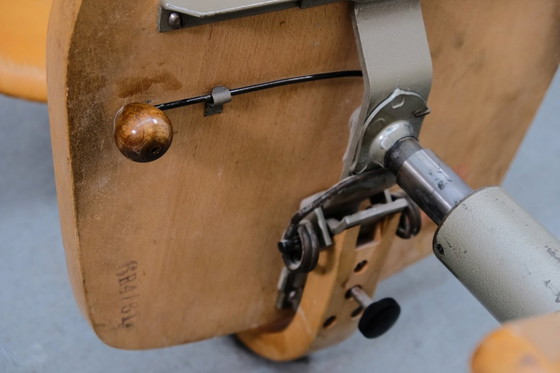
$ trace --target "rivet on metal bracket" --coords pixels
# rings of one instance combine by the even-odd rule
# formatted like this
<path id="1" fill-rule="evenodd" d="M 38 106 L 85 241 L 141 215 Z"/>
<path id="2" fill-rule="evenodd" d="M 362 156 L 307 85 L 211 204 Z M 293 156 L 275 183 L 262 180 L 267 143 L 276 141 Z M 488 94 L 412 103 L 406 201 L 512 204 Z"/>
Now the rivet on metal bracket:
<path id="1" fill-rule="evenodd" d="M 182 21 L 181 16 L 179 13 L 175 12 L 171 12 L 167 18 L 167 22 L 169 26 L 170 27 L 174 29 L 178 29 L 182 27 Z"/>
<path id="2" fill-rule="evenodd" d="M 232 98 L 231 91 L 227 88 L 223 86 L 218 86 L 213 88 L 211 93 L 212 99 L 212 103 L 206 103 L 205 108 L 204 116 L 208 116 L 216 114 L 219 114 L 223 112 L 223 104 L 231 102 Z"/>

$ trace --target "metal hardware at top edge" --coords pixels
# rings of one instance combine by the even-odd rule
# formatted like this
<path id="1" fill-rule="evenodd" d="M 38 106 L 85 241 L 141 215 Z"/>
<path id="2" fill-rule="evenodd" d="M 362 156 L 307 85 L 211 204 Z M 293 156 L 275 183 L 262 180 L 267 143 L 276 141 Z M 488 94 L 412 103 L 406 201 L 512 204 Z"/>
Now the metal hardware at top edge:
<path id="1" fill-rule="evenodd" d="M 208 0 L 204 1 L 196 0 L 161 0 L 159 7 L 158 28 L 160 32 L 167 32 L 182 28 L 197 26 L 226 20 L 293 8 L 305 8 L 343 1 L 341 0 L 226 0 Z"/>

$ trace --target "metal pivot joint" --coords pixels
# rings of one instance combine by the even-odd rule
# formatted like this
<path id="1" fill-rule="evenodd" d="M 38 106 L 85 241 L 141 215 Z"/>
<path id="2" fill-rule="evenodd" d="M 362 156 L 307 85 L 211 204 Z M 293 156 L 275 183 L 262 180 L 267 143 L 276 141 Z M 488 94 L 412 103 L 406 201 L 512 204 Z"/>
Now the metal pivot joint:
<path id="1" fill-rule="evenodd" d="M 352 117 L 350 139 L 345 156 L 343 176 L 348 177 L 329 190 L 338 193 L 347 187 L 344 183 L 352 183 L 351 176 L 378 170 L 379 174 L 378 185 L 384 185 L 384 179 L 391 178 L 382 169 L 386 152 L 403 137 L 418 137 L 423 117 L 430 112 L 426 105 L 426 98 L 429 92 L 431 83 L 431 60 L 420 7 L 417 0 L 394 0 L 390 1 L 355 2 L 353 16 L 357 43 L 364 77 L 365 91 L 361 107 Z M 297 223 L 292 220 L 279 244 L 288 268 L 294 269 L 293 263 L 302 258 L 302 242 L 309 240 L 297 238 Z M 337 234 L 358 216 L 349 216 L 341 220 L 340 227 L 330 226 Z M 386 188 L 395 182 L 391 179 L 389 183 L 385 183 Z M 312 211 L 322 204 L 307 208 Z M 366 217 L 371 211 L 361 213 Z"/>
<path id="2" fill-rule="evenodd" d="M 440 225 L 452 209 L 460 202 L 470 195 L 473 191 L 455 172 L 432 152 L 421 147 L 417 140 L 411 137 L 407 137 L 397 142 L 386 154 L 385 161 L 385 166 L 397 175 L 397 182 L 435 223 Z"/>
<path id="3" fill-rule="evenodd" d="M 395 174 L 397 182 L 439 227 L 434 238 L 434 253 L 499 321 L 503 321 L 560 311 L 560 274 L 558 270 L 560 242 L 532 219 L 499 188 L 488 188 L 474 192 L 456 173 L 432 152 L 421 147 L 417 141 L 422 116 L 428 112 L 420 99 L 427 100 L 431 78 L 429 52 L 419 11 L 417 2 L 405 0 L 355 4 L 355 29 L 358 37 L 365 80 L 365 94 L 362 108 L 352 117 L 350 142 L 346 156 L 345 174 L 358 174 L 377 167 L 384 167 Z M 413 93 L 399 102 L 403 91 Z M 412 113 L 407 120 L 406 113 Z M 417 99 L 414 104 L 410 98 Z M 413 107 L 418 104 L 417 112 Z"/>
<path id="4" fill-rule="evenodd" d="M 349 143 L 344 158 L 343 180 L 323 193 L 309 198 L 302 203 L 303 207 L 292 219 L 278 245 L 287 268 L 281 276 L 278 303 L 279 308 L 297 308 L 307 273 L 315 267 L 320 250 L 330 245 L 332 236 L 356 225 L 365 226 L 391 214 L 402 213 L 398 235 L 406 239 L 414 235 L 420 230 L 420 213 L 413 201 L 404 194 L 391 194 L 385 190 L 395 184 L 395 179 L 389 170 L 383 168 L 385 155 L 402 137 L 418 137 L 424 116 L 429 113 L 426 101 L 431 85 L 431 60 L 420 7 L 417 0 L 379 0 L 354 2 L 353 20 L 365 87 L 362 105 L 351 118 Z M 361 202 L 377 195 L 385 196 L 364 210 L 357 209 Z"/>
<path id="5" fill-rule="evenodd" d="M 560 272 L 558 266 L 560 255 L 560 242 L 535 221 L 498 187 L 485 188 L 474 191 L 448 166 L 443 163 L 434 153 L 421 147 L 415 139 L 405 138 L 395 144 L 386 155 L 386 166 L 396 174 L 398 183 L 418 204 L 439 227 L 434 237 L 433 246 L 434 254 L 500 322 L 560 311 Z"/>
<path id="6" fill-rule="evenodd" d="M 409 238 L 419 233 L 421 222 L 419 208 L 403 193 L 391 193 L 387 188 L 394 184 L 394 177 L 388 171 L 379 169 L 344 179 L 326 191 L 310 197 L 302 201 L 302 208 L 293 216 L 278 245 L 286 267 L 282 273 L 279 285 L 278 308 L 285 309 L 297 309 L 305 285 L 307 274 L 316 267 L 321 250 L 328 250 L 333 242 L 333 236 L 353 227 L 360 226 L 360 232 L 372 231 L 376 223 L 387 216 L 400 213 L 401 217 L 397 234 L 403 238 Z M 359 209 L 366 201 L 369 205 L 364 209 Z"/>
<path id="7" fill-rule="evenodd" d="M 361 66 L 364 77 L 364 95 L 361 107 L 355 112 L 350 121 L 350 137 L 345 156 L 343 175 L 357 174 L 372 169 L 383 167 L 384 154 L 400 139 L 407 136 L 418 137 L 424 116 L 430 113 L 426 103 L 431 86 L 432 74 L 431 58 L 420 7 L 417 0 L 387 0 L 355 3 L 353 20 Z"/>
<path id="8" fill-rule="evenodd" d="M 320 249 L 332 245 L 332 237 L 352 227 L 373 225 L 385 217 L 402 212 L 402 217 L 397 234 L 403 238 L 409 238 L 418 233 L 421 223 L 420 215 L 416 204 L 403 193 L 391 193 L 387 190 L 383 191 L 382 187 L 389 186 L 383 182 L 392 179 L 382 177 L 378 185 L 367 198 L 360 196 L 351 202 L 345 200 L 343 204 L 335 197 L 328 198 L 333 192 L 339 188 L 340 183 L 323 193 L 304 200 L 305 206 L 294 215 L 278 245 L 286 266 L 290 271 L 307 273 L 313 270 L 317 263 Z M 370 199 L 371 205 L 364 209 L 358 210 L 360 202 Z M 342 181 L 351 181 L 356 179 L 349 178 Z M 344 192 L 349 193 L 350 188 Z M 376 189 L 381 189 L 375 194 Z"/>

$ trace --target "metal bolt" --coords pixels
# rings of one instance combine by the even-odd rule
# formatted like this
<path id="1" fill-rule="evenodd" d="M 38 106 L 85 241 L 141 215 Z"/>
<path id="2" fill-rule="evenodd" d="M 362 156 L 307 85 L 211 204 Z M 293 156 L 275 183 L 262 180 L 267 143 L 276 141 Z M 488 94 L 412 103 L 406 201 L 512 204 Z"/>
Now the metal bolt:
<path id="1" fill-rule="evenodd" d="M 278 248 L 281 253 L 288 253 L 294 249 L 296 245 L 295 244 L 293 240 L 289 240 L 283 239 L 282 240 L 278 242 Z"/>
<path id="2" fill-rule="evenodd" d="M 168 21 L 168 25 L 173 28 L 176 29 L 181 28 L 182 26 L 182 20 L 180 14 L 176 12 L 173 12 L 169 14 Z"/>

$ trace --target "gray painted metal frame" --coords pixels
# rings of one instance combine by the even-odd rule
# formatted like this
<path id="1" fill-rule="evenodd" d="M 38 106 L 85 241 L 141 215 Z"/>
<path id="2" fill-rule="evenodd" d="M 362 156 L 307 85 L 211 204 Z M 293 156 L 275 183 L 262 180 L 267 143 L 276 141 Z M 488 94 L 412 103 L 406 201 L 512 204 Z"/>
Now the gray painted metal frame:
<path id="1" fill-rule="evenodd" d="M 390 109 L 398 110 L 404 106 L 410 106 L 410 100 L 419 101 L 411 104 L 416 107 L 403 116 L 391 120 L 405 120 L 414 125 L 414 135 L 418 136 L 423 116 L 429 112 L 425 105 L 431 88 L 432 74 L 431 57 L 421 10 L 419 0 L 382 0 L 379 1 L 356 2 L 354 8 L 354 27 L 364 79 L 364 95 L 361 108 L 351 117 L 349 143 L 344 158 L 344 176 L 380 166 L 367 157 L 370 146 L 380 132 L 391 123 L 376 114 L 386 112 L 381 107 L 383 103 Z M 371 132 L 370 124 L 374 125 Z"/>
<path id="2" fill-rule="evenodd" d="M 230 19 L 237 18 L 298 7 L 305 8 L 342 1 L 340 0 L 227 0 L 160 0 L 160 9 L 158 19 L 158 28 L 160 32 L 164 32 L 186 27 L 190 27 L 222 21 Z"/>
<path id="3" fill-rule="evenodd" d="M 499 187 L 492 187 L 479 190 L 455 207 L 442 223 L 434 238 L 434 254 L 497 319 L 502 322 L 560 311 L 560 242 L 516 203 Z"/>

